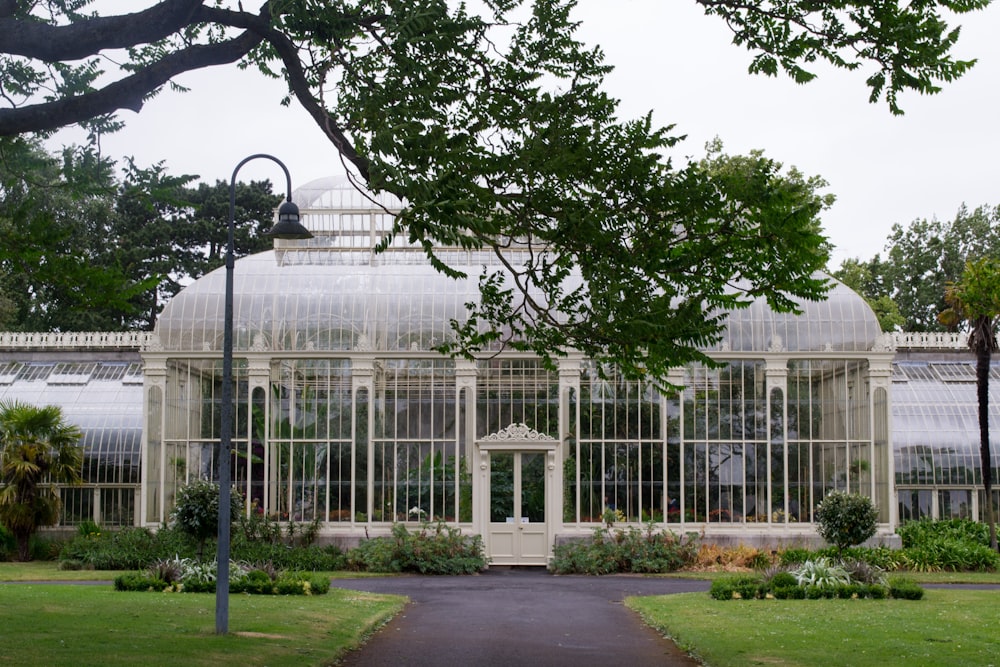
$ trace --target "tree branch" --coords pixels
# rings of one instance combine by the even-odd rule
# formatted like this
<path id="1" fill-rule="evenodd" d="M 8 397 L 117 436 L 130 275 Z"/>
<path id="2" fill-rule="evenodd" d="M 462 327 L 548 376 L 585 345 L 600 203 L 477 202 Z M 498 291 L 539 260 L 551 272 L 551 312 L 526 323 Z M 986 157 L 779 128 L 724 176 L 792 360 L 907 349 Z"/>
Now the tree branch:
<path id="1" fill-rule="evenodd" d="M 140 110 L 148 96 L 175 76 L 184 72 L 237 61 L 262 41 L 262 36 L 248 32 L 232 40 L 210 45 L 196 45 L 168 55 L 159 61 L 131 75 L 97 90 L 82 95 L 11 109 L 0 109 L 0 137 L 29 132 L 45 132 L 114 112 L 120 109 Z"/>
<path id="2" fill-rule="evenodd" d="M 203 0 L 163 0 L 152 7 L 141 12 L 112 16 L 90 18 L 65 25 L 55 25 L 12 17 L 13 12 L 5 12 L 7 2 L 0 4 L 0 52 L 49 62 L 81 59 L 98 54 L 101 50 L 126 48 L 139 44 L 155 42 L 165 38 L 190 24 Z"/>

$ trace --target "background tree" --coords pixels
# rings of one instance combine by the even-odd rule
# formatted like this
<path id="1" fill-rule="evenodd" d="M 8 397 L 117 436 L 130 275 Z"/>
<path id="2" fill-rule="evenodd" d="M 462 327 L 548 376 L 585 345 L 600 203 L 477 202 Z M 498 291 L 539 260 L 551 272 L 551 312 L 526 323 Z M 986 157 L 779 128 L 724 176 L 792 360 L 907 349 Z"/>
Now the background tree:
<path id="1" fill-rule="evenodd" d="M 991 549 L 998 550 L 992 490 L 992 462 L 989 433 L 989 379 L 992 354 L 998 350 L 995 326 L 1000 313 L 1000 258 L 990 257 L 967 263 L 959 283 L 949 284 L 946 293 L 946 300 L 950 307 L 940 314 L 941 322 L 950 328 L 954 328 L 962 321 L 968 322 L 969 330 L 968 344 L 976 356 L 977 402 L 982 475 L 986 507 L 986 519 L 989 525 Z"/>
<path id="2" fill-rule="evenodd" d="M 113 259 L 135 281 L 142 281 L 147 288 L 131 300 L 134 311 L 143 314 L 123 323 L 124 328 L 152 329 L 163 305 L 186 285 L 210 271 L 223 265 L 228 225 L 229 184 L 219 180 L 212 186 L 202 183 L 193 186 L 194 176 L 171 176 L 162 163 L 142 169 L 129 160 L 116 202 Z M 271 183 L 267 180 L 236 185 L 235 252 L 237 257 L 272 248 L 272 240 L 263 235 L 273 224 L 273 213 L 281 198 L 272 193 Z"/>
<path id="3" fill-rule="evenodd" d="M 272 0 L 251 11 L 189 0 L 163 0 L 147 9 L 119 16 L 91 15 L 87 1 L 0 4 L 0 72 L 7 108 L 0 108 L 0 135 L 50 131 L 76 122 L 106 130 L 110 115 L 123 108 L 136 110 L 179 73 L 219 64 L 254 65 L 268 75 L 280 76 L 358 176 L 373 190 L 393 192 L 407 203 L 393 230 L 422 245 L 436 269 L 455 275 L 433 250 L 443 245 L 485 249 L 496 257 L 495 268 L 480 276 L 481 301 L 451 352 L 470 354 L 508 344 L 532 350 L 546 358 L 572 346 L 591 356 L 619 363 L 627 372 L 664 376 L 669 367 L 702 357 L 699 348 L 718 340 L 720 313 L 763 296 L 776 309 L 794 309 L 797 299 L 821 297 L 824 285 L 812 273 L 826 261 L 825 241 L 816 231 L 814 207 L 795 208 L 812 197 L 760 155 L 736 178 L 695 163 L 676 169 L 666 155 L 679 139 L 646 118 L 624 123 L 617 118 L 617 103 L 600 90 L 608 70 L 601 53 L 574 39 L 573 0 L 485 0 L 479 13 L 444 0 Z M 938 83 L 960 76 L 972 64 L 949 55 L 958 35 L 941 17 L 944 10 L 963 13 L 987 6 L 989 0 L 828 4 L 796 0 L 775 4 L 696 0 L 734 29 L 734 40 L 756 53 L 751 71 L 772 74 L 782 69 L 801 82 L 813 77 L 806 67 L 819 58 L 843 68 L 875 67 L 867 81 L 873 100 L 885 99 L 895 113 L 900 91 L 936 92 Z M 106 52 L 126 48 L 130 58 L 121 72 L 104 72 Z"/>
<path id="4" fill-rule="evenodd" d="M 162 163 L 144 169 L 128 159 L 121 182 L 115 177 L 113 164 L 88 147 L 66 148 L 60 157 L 49 154 L 35 141 L 0 138 L 0 233 L 5 241 L 0 246 L 0 330 L 27 331 L 101 331 L 152 329 L 163 303 L 185 284 L 224 264 L 220 253 L 227 234 L 229 185 L 225 183 L 191 185 L 194 176 L 171 176 Z M 279 197 L 272 193 L 270 181 L 237 184 L 236 253 L 240 256 L 272 247 L 270 239 L 262 235 L 270 226 Z"/>
<path id="5" fill-rule="evenodd" d="M 981 206 L 970 212 L 963 204 L 952 221 L 917 219 L 907 225 L 895 224 L 887 240 L 885 260 L 879 254 L 867 261 L 856 258 L 845 260 L 833 275 L 863 295 L 879 316 L 884 330 L 899 329 L 918 332 L 945 330 L 937 315 L 949 306 L 944 299 L 947 283 L 959 281 L 966 262 L 988 256 L 1000 256 L 1000 207 Z"/>
<path id="6" fill-rule="evenodd" d="M 83 453 L 77 442 L 83 435 L 78 428 L 65 422 L 60 409 L 55 406 L 38 407 L 14 401 L 2 401 L 0 405 L 0 522 L 16 537 L 19 559 L 24 562 L 30 559 L 29 540 L 39 527 L 55 524 L 60 516 L 61 499 L 56 483 L 73 484 L 80 483 Z"/>
<path id="7" fill-rule="evenodd" d="M 841 267 L 831 275 L 836 278 L 865 298 L 877 317 L 882 330 L 886 332 L 903 330 L 906 322 L 901 313 L 899 307 L 886 292 L 885 288 L 881 283 L 876 274 L 880 267 L 880 261 L 877 257 L 867 263 L 857 259 L 848 259 L 841 263 Z"/>
<path id="8" fill-rule="evenodd" d="M 110 330 L 120 328 L 118 313 L 129 313 L 129 299 L 142 290 L 142 279 L 133 280 L 116 264 L 108 261 L 107 252 L 114 242 L 111 230 L 114 213 L 115 182 L 111 163 L 101 158 L 91 148 L 66 148 L 58 158 L 45 152 L 37 141 L 0 138 L 0 266 L 0 294 L 5 307 L 0 308 L 6 329 L 27 331 Z"/>

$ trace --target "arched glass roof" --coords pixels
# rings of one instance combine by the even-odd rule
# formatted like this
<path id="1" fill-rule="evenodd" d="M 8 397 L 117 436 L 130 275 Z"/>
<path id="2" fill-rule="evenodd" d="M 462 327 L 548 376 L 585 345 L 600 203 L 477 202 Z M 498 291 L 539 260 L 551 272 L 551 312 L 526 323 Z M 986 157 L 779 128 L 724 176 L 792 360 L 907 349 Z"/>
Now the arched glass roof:
<path id="1" fill-rule="evenodd" d="M 875 314 L 862 297 L 839 281 L 830 279 L 832 286 L 824 301 L 799 301 L 801 314 L 775 312 L 761 297 L 747 308 L 733 311 L 727 317 L 727 332 L 715 350 L 739 352 L 864 352 L 872 349 L 882 332 Z"/>
<path id="2" fill-rule="evenodd" d="M 895 462 L 896 483 L 902 485 L 980 485 L 981 472 L 975 368 L 974 361 L 901 361 L 893 364 L 892 407 L 892 433 Z M 1000 403 L 991 400 L 988 417 L 990 430 L 995 433 L 1000 429 Z M 1000 384 L 1000 364 L 993 363 L 990 372 L 990 385 Z M 994 478 L 1000 468 L 1000 453 L 994 448 L 991 453 Z"/>
<path id="3" fill-rule="evenodd" d="M 234 349 L 289 351 L 330 350 L 428 350 L 451 335 L 450 320 L 465 320 L 465 304 L 478 298 L 478 277 L 484 267 L 498 266 L 492 253 L 441 248 L 438 255 L 452 267 L 467 273 L 468 279 L 455 280 L 434 271 L 421 250 L 396 237 L 388 251 L 377 255 L 372 249 L 391 228 L 400 201 L 388 195 L 370 196 L 359 191 L 346 176 L 315 180 L 293 191 L 293 200 L 300 206 L 304 223 L 316 236 L 308 241 L 275 241 L 275 250 L 237 260 L 234 271 Z M 863 352 L 871 349 L 880 333 L 875 315 L 860 296 L 836 281 L 826 301 L 801 303 L 801 315 L 776 313 L 761 299 L 729 315 L 727 332 L 715 352 Z M 222 268 L 203 277 L 174 297 L 164 310 L 156 327 L 161 346 L 168 351 L 221 351 L 223 335 L 225 273 Z"/>
<path id="4" fill-rule="evenodd" d="M 14 400 L 33 405 L 54 405 L 59 406 L 66 421 L 80 428 L 83 433 L 82 444 L 85 452 L 84 481 L 88 483 L 138 484 L 143 420 L 142 391 L 142 365 L 138 362 L 99 361 L 83 362 L 63 362 L 9 361 L 0 363 L 0 401 Z"/>

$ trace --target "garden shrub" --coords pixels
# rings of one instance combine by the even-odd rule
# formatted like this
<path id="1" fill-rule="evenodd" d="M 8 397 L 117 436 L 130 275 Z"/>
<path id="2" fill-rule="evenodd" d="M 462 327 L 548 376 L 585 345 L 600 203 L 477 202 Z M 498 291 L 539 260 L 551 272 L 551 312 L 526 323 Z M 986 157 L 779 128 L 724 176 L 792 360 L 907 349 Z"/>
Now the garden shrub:
<path id="1" fill-rule="evenodd" d="M 856 494 L 850 494 L 836 491 L 828 494 L 816 508 L 815 518 L 819 535 L 842 551 L 846 548 L 860 544 L 874 535 L 877 529 L 878 513 L 870 498 Z"/>
<path id="2" fill-rule="evenodd" d="M 761 592 L 762 579 L 758 576 L 750 574 L 738 574 L 717 578 L 712 584 L 710 591 L 711 598 L 719 600 L 744 599 L 756 599 Z"/>
<path id="3" fill-rule="evenodd" d="M 914 571 L 927 572 L 943 570 L 956 571 L 993 571 L 1000 568 L 1000 554 L 981 544 L 955 539 L 933 538 L 902 550 L 902 566 Z"/>
<path id="4" fill-rule="evenodd" d="M 787 571 L 781 571 L 776 573 L 770 578 L 769 583 L 772 588 L 776 589 L 780 587 L 797 586 L 798 582 L 793 574 Z"/>
<path id="5" fill-rule="evenodd" d="M 259 594 L 272 594 L 274 591 L 274 581 L 269 573 L 258 569 L 248 571 L 244 576 L 232 578 L 230 582 L 230 593 L 236 593 Z"/>
<path id="6" fill-rule="evenodd" d="M 889 596 L 889 590 L 886 585 L 872 584 L 864 587 L 864 597 L 878 600 L 885 599 Z"/>
<path id="7" fill-rule="evenodd" d="M 805 599 L 805 588 L 795 584 L 789 585 L 775 586 L 772 591 L 772 595 L 777 599 Z"/>
<path id="8" fill-rule="evenodd" d="M 274 583 L 274 593 L 281 595 L 319 595 L 326 594 L 329 590 L 330 584 L 327 578 L 310 574 L 294 573 L 288 573 L 280 576 Z"/>
<path id="9" fill-rule="evenodd" d="M 113 583 L 115 591 L 164 591 L 169 585 L 167 582 L 143 572 L 129 572 L 116 576 Z"/>
<path id="10" fill-rule="evenodd" d="M 783 550 L 779 553 L 779 563 L 784 566 L 799 565 L 813 557 L 813 552 L 805 548 L 794 547 Z"/>
<path id="11" fill-rule="evenodd" d="M 850 583 L 850 577 L 843 567 L 824 557 L 820 557 L 804 563 L 792 573 L 799 585 L 808 587 L 833 588 L 838 585 Z"/>
<path id="12" fill-rule="evenodd" d="M 924 589 L 918 584 L 912 580 L 904 577 L 895 576 L 888 579 L 888 590 L 891 597 L 896 599 L 915 600 L 921 600 L 924 596 Z"/>
<path id="13" fill-rule="evenodd" d="M 874 566 L 863 560 L 847 560 L 842 563 L 843 568 L 849 576 L 851 581 L 860 584 L 885 584 L 885 572 L 881 568 Z"/>
<path id="14" fill-rule="evenodd" d="M 772 559 L 769 552 L 741 544 L 735 547 L 725 547 L 714 544 L 700 544 L 693 564 L 693 568 L 714 570 L 721 569 L 745 568 L 762 570 L 770 566 Z"/>
<path id="15" fill-rule="evenodd" d="M 969 519 L 956 519 L 940 520 L 922 519 L 907 522 L 897 528 L 896 532 L 900 535 L 903 548 L 918 546 L 930 542 L 936 542 L 942 540 L 955 540 L 980 544 L 984 546 L 989 546 L 989 530 L 986 524 L 976 522 Z"/>
<path id="16" fill-rule="evenodd" d="M 441 522 L 425 524 L 418 530 L 411 533 L 404 524 L 398 523 L 392 527 L 392 536 L 369 539 L 348 553 L 347 564 L 352 569 L 374 572 L 418 572 L 424 574 L 473 574 L 485 568 L 487 563 L 481 536 L 463 536 L 461 530 Z"/>
<path id="17" fill-rule="evenodd" d="M 589 540 L 579 540 L 555 546 L 551 570 L 558 574 L 587 574 L 598 575 L 622 572 L 645 573 L 658 573 L 675 571 L 696 561 L 698 550 L 697 540 L 691 535 L 681 537 L 668 530 L 656 530 L 651 524 L 642 529 L 633 526 L 626 529 L 610 529 L 596 528 Z"/>
<path id="18" fill-rule="evenodd" d="M 849 547 L 841 550 L 836 547 L 829 547 L 815 551 L 813 556 L 824 556 L 845 561 L 859 561 L 886 571 L 897 569 L 902 561 L 901 551 L 882 545 L 873 547 L 865 547 L 861 546 Z"/>
<path id="19" fill-rule="evenodd" d="M 113 531 L 106 531 L 96 536 L 78 536 L 62 546 L 59 557 L 62 560 L 77 560 L 97 570 L 119 570 L 142 569 L 161 559 L 174 556 L 191 557 L 195 555 L 194 543 L 189 537 L 178 531 L 162 528 L 154 533 L 146 528 L 130 528 Z"/>
<path id="20" fill-rule="evenodd" d="M 198 543 L 198 558 L 204 557 L 205 542 L 219 533 L 219 506 L 220 490 L 218 485 L 206 480 L 196 480 L 177 490 L 175 504 L 171 514 L 172 523 L 179 530 L 189 535 Z M 239 491 L 234 488 L 230 494 L 230 522 L 235 521 L 243 512 L 243 498 Z"/>

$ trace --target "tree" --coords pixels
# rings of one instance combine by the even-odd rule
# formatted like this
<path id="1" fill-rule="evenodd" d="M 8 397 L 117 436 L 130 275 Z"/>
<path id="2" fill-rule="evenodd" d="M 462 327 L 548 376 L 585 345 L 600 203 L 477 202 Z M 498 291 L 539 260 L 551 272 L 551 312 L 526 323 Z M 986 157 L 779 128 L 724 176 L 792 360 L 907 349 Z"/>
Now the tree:
<path id="1" fill-rule="evenodd" d="M 814 273 L 826 260 L 825 239 L 817 232 L 815 194 L 774 162 L 756 155 L 735 174 L 714 171 L 699 161 L 676 168 L 665 155 L 680 140 L 667 128 L 654 128 L 649 117 L 621 122 L 615 101 L 601 91 L 608 68 L 599 49 L 589 49 L 574 38 L 573 0 L 485 0 L 479 13 L 445 0 L 269 0 L 255 12 L 191 0 L 165 0 L 133 14 L 106 17 L 85 12 L 90 0 L 30 3 L 0 0 L 0 69 L 7 107 L 0 109 L 0 135 L 50 131 L 76 122 L 106 132 L 119 109 L 138 109 L 180 73 L 219 64 L 251 65 L 284 81 L 358 176 L 375 192 L 390 191 L 406 203 L 393 229 L 423 247 L 433 267 L 455 276 L 438 248 L 484 249 L 495 257 L 480 277 L 481 297 L 444 351 L 469 355 L 509 346 L 534 351 L 547 360 L 569 348 L 618 364 L 628 373 L 664 378 L 668 369 L 691 360 L 708 361 L 698 349 L 719 340 L 723 313 L 762 297 L 778 310 L 794 310 L 799 299 L 821 298 L 825 285 Z M 811 78 L 808 64 L 819 58 L 844 68 L 875 67 L 867 81 L 873 101 L 884 98 L 895 113 L 900 91 L 936 92 L 938 83 L 960 76 L 973 63 L 953 60 L 949 52 L 959 36 L 940 16 L 944 10 L 962 13 L 985 7 L 990 0 L 819 3 L 796 0 L 773 4 L 696 0 L 734 29 L 735 41 L 757 54 L 750 70 L 771 75 L 782 69 L 801 82 Z M 113 49 L 129 49 L 121 76 L 105 76 L 103 55 Z"/>
<path id="2" fill-rule="evenodd" d="M 186 284 L 223 265 L 228 225 L 229 184 L 219 180 L 213 185 L 202 183 L 192 187 L 193 176 L 171 176 L 162 163 L 142 169 L 129 159 L 118 193 L 110 262 L 121 267 L 130 278 L 145 285 L 146 289 L 132 298 L 133 311 L 141 314 L 119 326 L 152 330 L 162 306 Z M 236 183 L 235 252 L 237 257 L 271 248 L 273 241 L 264 235 L 272 224 L 273 212 L 281 198 L 273 194 L 270 181 Z"/>
<path id="3" fill-rule="evenodd" d="M 144 169 L 127 158 L 121 182 L 114 175 L 114 163 L 97 155 L 92 148 L 71 147 L 58 156 L 49 154 L 36 141 L 0 138 L 0 227 L 5 243 L 0 246 L 0 330 L 49 331 L 106 331 L 153 328 L 163 302 L 178 292 L 184 284 L 222 265 L 228 222 L 229 184 L 221 181 L 190 187 L 195 176 L 171 176 L 162 163 Z M 269 228 L 278 199 L 268 182 L 237 183 L 236 252 L 238 257 L 270 247 L 273 242 L 262 234 Z"/>
<path id="4" fill-rule="evenodd" d="M 895 224 L 887 241 L 885 259 L 878 255 L 867 262 L 857 258 L 845 260 L 834 275 L 864 296 L 879 317 L 883 330 L 891 330 L 899 325 L 906 331 L 938 331 L 945 328 L 937 315 L 948 306 L 944 298 L 947 283 L 959 280 L 966 262 L 980 257 L 1000 255 L 1000 207 L 981 206 L 970 212 L 963 204 L 952 221 L 917 219 L 907 225 Z"/>
<path id="5" fill-rule="evenodd" d="M 67 148 L 59 158 L 49 155 L 36 141 L 0 138 L 0 235 L 5 240 L 0 246 L 0 322 L 8 330 L 45 331 L 115 330 L 118 317 L 109 314 L 130 311 L 129 300 L 143 289 L 142 278 L 133 281 L 118 265 L 107 261 L 114 207 L 115 183 L 111 165 L 88 148 Z"/>
<path id="6" fill-rule="evenodd" d="M 906 321 L 903 317 L 898 306 L 886 292 L 876 277 L 876 273 L 880 267 L 880 261 L 877 255 L 873 260 L 866 262 L 856 258 L 850 258 L 843 261 L 840 268 L 831 275 L 862 296 L 872 309 L 878 319 L 880 327 L 883 331 L 889 332 L 901 329 L 905 326 Z"/>
<path id="7" fill-rule="evenodd" d="M 66 423 L 59 408 L 55 406 L 38 407 L 14 401 L 2 401 L 0 405 L 0 523 L 13 534 L 17 542 L 19 560 L 26 561 L 30 559 L 29 540 L 39 527 L 56 524 L 61 508 L 61 498 L 56 484 L 75 484 L 81 481 L 83 453 L 78 443 L 83 434 L 76 426 Z"/>
<path id="8" fill-rule="evenodd" d="M 992 461 L 989 438 L 989 379 L 992 354 L 999 350 L 995 332 L 997 319 L 1000 315 L 1000 261 L 995 257 L 989 257 L 968 263 L 959 283 L 949 283 L 945 297 L 949 307 L 939 315 L 944 325 L 953 328 L 961 321 L 967 321 L 969 326 L 968 345 L 976 355 L 977 402 L 983 487 L 985 493 L 986 519 L 989 526 L 991 547 L 995 552 L 998 548 L 992 491 Z"/>

